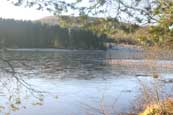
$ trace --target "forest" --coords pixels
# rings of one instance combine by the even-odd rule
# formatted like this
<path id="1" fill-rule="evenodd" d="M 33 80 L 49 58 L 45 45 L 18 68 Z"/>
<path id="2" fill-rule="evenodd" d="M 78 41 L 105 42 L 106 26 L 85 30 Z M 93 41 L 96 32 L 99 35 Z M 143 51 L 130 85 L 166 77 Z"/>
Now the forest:
<path id="1" fill-rule="evenodd" d="M 10 19 L 0 19 L 0 114 L 5 115 L 98 115 L 173 115 L 173 22 L 173 0 L 73 0 L 2 0 L 17 8 L 32 8 L 36 10 L 49 12 L 50 16 L 30 21 L 15 20 L 15 16 Z M 7 4 L 1 5 L 5 8 L 4 12 L 10 9 Z M 14 13 L 19 14 L 21 10 Z"/>
<path id="2" fill-rule="evenodd" d="M 103 49 L 105 48 L 105 44 L 106 36 L 100 35 L 99 36 L 91 31 L 83 29 L 75 28 L 63 28 L 57 25 L 51 25 L 43 24 L 38 22 L 26 21 L 19 21 L 11 19 L 0 19 L 0 39 L 1 47 L 10 48 L 59 48 L 78 49 Z"/>

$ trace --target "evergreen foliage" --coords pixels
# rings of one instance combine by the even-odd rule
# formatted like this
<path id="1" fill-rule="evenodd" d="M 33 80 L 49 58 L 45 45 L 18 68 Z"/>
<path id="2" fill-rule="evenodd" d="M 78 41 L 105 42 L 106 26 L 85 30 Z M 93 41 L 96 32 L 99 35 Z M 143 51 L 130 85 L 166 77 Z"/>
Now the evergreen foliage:
<path id="1" fill-rule="evenodd" d="M 18 21 L 10 19 L 6 20 L 2 19 L 0 19 L 0 39 L 1 47 L 16 48 L 61 48 L 90 49 L 105 49 L 104 44 L 105 38 L 101 37 L 103 36 L 98 36 L 92 32 L 91 31 L 78 28 L 63 28 L 57 25 L 52 25 L 42 24 L 37 22 L 25 21 Z"/>

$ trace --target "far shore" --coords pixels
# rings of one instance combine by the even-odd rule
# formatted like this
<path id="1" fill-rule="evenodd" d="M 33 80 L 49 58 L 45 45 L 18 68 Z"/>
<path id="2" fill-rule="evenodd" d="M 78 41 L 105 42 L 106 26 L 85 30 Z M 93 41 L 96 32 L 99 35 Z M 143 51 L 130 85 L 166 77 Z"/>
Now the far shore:
<path id="1" fill-rule="evenodd" d="M 117 44 L 119 45 L 115 45 L 111 48 L 101 49 L 90 49 L 74 48 L 1 48 L 0 50 L 3 51 L 44 51 L 42 52 L 47 51 L 81 51 L 79 50 L 84 51 L 100 51 L 111 50 L 130 51 L 141 51 L 144 49 L 138 46 L 131 45 Z"/>

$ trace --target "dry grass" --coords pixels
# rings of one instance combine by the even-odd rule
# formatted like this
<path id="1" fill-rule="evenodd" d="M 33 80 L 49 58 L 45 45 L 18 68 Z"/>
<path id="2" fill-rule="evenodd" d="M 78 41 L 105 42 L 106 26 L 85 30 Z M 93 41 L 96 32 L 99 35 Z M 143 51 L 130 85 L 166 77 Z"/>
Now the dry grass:
<path id="1" fill-rule="evenodd" d="M 146 109 L 142 112 L 137 115 L 173 115 L 173 99 L 169 98 L 163 101 L 161 101 L 157 103 L 152 103 L 147 105 Z"/>
<path id="2" fill-rule="evenodd" d="M 136 39 L 135 38 L 134 33 L 126 33 L 122 31 L 118 31 L 118 32 L 110 36 L 117 44 L 123 44 L 136 45 L 140 45 L 139 41 Z"/>

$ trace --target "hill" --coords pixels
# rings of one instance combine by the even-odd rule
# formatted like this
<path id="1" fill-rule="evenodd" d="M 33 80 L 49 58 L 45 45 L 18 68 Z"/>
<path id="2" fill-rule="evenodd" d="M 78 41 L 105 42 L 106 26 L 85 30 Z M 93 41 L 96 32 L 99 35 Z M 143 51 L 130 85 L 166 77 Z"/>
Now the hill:
<path id="1" fill-rule="evenodd" d="M 59 25 L 60 27 L 67 28 L 82 28 L 86 30 L 89 30 L 95 33 L 100 36 L 101 35 L 103 35 L 111 39 L 109 40 L 112 42 L 114 42 L 120 44 L 138 44 L 138 42 L 134 34 L 137 30 L 141 28 L 141 27 L 135 24 L 131 24 L 123 22 L 121 22 L 115 18 L 100 18 L 84 16 L 75 17 L 73 16 L 48 16 L 50 17 L 45 17 L 41 19 L 37 20 L 37 21 L 42 23 L 44 24 L 55 25 Z"/>
<path id="2" fill-rule="evenodd" d="M 54 25 L 42 24 L 38 22 L 25 21 L 21 21 L 8 19 L 0 19 L 0 47 L 3 48 L 3 47 L 10 48 L 56 48 L 75 49 L 105 49 L 105 41 L 103 37 L 102 36 L 98 36 L 92 32 L 88 30 L 85 30 L 81 28 L 70 28 L 72 29 L 67 28 L 63 28 L 58 25 Z"/>

